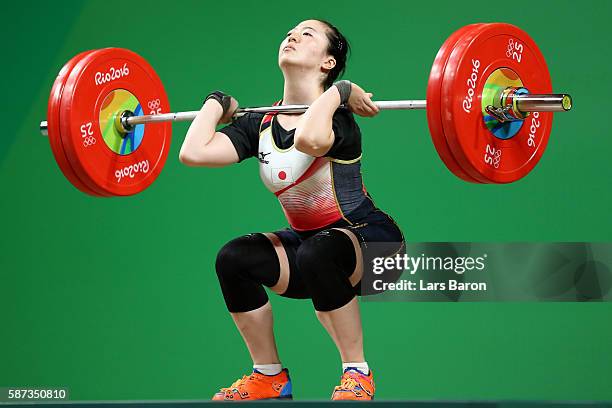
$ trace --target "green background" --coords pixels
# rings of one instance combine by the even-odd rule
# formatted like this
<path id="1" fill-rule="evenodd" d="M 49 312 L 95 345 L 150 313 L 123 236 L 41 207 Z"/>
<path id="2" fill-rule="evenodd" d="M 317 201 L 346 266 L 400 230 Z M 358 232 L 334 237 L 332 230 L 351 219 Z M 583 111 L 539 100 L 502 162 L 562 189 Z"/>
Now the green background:
<path id="1" fill-rule="evenodd" d="M 610 117 L 607 105 L 610 52 L 609 18 L 612 3 L 562 1 L 494 4 L 448 1 L 414 3 L 401 1 L 213 2 L 66 2 L 18 2 L 5 5 L 0 19 L 3 42 L 1 97 L 4 130 L 0 139 L 1 234 L 0 239 L 0 386 L 68 386 L 73 399 L 204 399 L 250 369 L 249 355 L 225 308 L 214 271 L 215 254 L 226 241 L 249 232 L 274 230 L 286 226 L 278 201 L 261 185 L 255 160 L 220 169 L 189 168 L 178 163 L 178 152 L 188 124 L 174 124 L 170 157 L 156 184 L 135 198 L 98 199 L 79 193 L 61 174 L 46 139 L 38 134 L 38 121 L 45 117 L 49 90 L 58 71 L 69 58 L 82 50 L 111 46 L 130 48 L 148 59 L 163 80 L 174 110 L 192 110 L 213 89 L 225 89 L 246 106 L 272 103 L 282 95 L 282 76 L 276 62 L 278 45 L 288 29 L 309 16 L 330 19 L 346 34 L 354 48 L 346 76 L 374 93 L 376 99 L 424 99 L 429 69 L 439 47 L 451 32 L 467 23 L 501 21 L 516 24 L 532 35 L 546 57 L 556 91 L 572 93 L 576 105 L 572 113 L 556 115 L 548 150 L 533 174 L 512 185 L 472 185 L 455 178 L 441 163 L 429 138 L 425 112 L 383 112 L 375 119 L 358 119 L 363 133 L 363 180 L 379 206 L 394 217 L 410 241 L 609 241 L 612 229 L 611 140 L 605 119 Z M 375 303 L 365 302 L 362 308 L 367 359 L 375 372 L 379 399 L 612 399 L 612 303 Z M 340 361 L 333 343 L 317 321 L 310 302 L 272 297 L 281 359 L 291 369 L 296 399 L 328 398 L 340 375 Z"/>

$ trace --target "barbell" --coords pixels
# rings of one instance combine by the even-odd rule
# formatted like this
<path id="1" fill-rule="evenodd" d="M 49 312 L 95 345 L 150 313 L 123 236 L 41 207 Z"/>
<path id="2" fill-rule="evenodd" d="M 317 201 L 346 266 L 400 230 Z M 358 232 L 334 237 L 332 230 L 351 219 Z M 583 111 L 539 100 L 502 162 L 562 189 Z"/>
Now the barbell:
<path id="1" fill-rule="evenodd" d="M 441 159 L 452 173 L 466 181 L 476 183 L 511 183 L 527 175 L 539 161 L 547 145 L 551 129 L 553 112 L 568 111 L 572 106 L 572 98 L 566 94 L 553 94 L 550 75 L 543 56 L 533 39 L 518 27 L 503 23 L 479 23 L 460 28 L 445 41 L 434 60 L 427 87 L 427 100 L 374 101 L 380 110 L 405 110 L 426 109 L 428 124 L 434 145 Z M 62 67 L 52 87 L 48 104 L 47 120 L 40 123 L 41 133 L 48 136 L 55 159 L 66 178 L 78 189 L 93 196 L 123 196 L 137 194 L 152 184 L 164 166 L 170 146 L 171 121 L 192 121 L 199 111 L 170 113 L 169 102 L 161 80 L 144 58 L 129 50 L 120 48 L 105 48 L 82 52 L 71 59 Z M 266 113 L 301 113 L 308 109 L 307 104 L 238 108 L 236 117 L 251 112 Z"/>

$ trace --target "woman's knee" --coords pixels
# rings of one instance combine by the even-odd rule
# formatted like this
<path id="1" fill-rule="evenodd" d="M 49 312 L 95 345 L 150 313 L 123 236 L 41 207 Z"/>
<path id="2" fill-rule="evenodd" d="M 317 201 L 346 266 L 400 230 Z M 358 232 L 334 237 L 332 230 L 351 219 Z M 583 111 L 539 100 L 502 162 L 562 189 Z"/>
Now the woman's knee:
<path id="1" fill-rule="evenodd" d="M 267 237 L 262 234 L 256 233 L 242 236 L 234 239 L 226 244 L 219 250 L 216 260 L 216 271 L 228 310 L 233 313 L 245 312 L 257 309 L 266 303 L 268 299 L 266 292 L 262 285 L 268 285 L 273 281 L 278 280 L 278 261 L 274 250 Z"/>
<path id="2" fill-rule="evenodd" d="M 244 259 L 239 256 L 240 250 L 246 246 L 250 240 L 248 235 L 245 236 L 237 237 L 228 242 L 218 251 L 215 263 L 216 271 L 219 277 L 233 275 L 243 269 L 244 263 Z"/>
<path id="3" fill-rule="evenodd" d="M 304 241 L 298 250 L 297 257 L 297 263 L 304 281 L 310 292 L 314 307 L 318 311 L 331 311 L 343 306 L 355 296 L 355 291 L 350 281 L 349 277 L 356 267 L 356 255 L 352 241 L 344 232 L 331 229 L 323 231 Z"/>
<path id="4" fill-rule="evenodd" d="M 229 279 L 244 278 L 251 279 L 262 284 L 270 284 L 278 273 L 278 260 L 275 252 L 268 238 L 264 235 L 260 233 L 252 233 L 235 238 L 228 242 L 218 251 L 215 263 L 216 272 L 220 279 Z"/>

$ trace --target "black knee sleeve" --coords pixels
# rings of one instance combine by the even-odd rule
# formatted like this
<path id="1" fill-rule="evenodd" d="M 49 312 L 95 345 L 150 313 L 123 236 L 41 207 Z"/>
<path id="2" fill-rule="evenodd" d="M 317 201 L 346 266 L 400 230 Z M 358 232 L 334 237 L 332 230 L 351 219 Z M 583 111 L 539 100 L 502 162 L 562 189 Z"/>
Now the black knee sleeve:
<path id="1" fill-rule="evenodd" d="M 334 310 L 345 305 L 355 296 L 356 292 L 348 279 L 355 269 L 356 263 L 356 256 L 353 243 L 347 234 L 338 230 L 330 229 L 321 232 L 307 239 L 302 243 L 297 252 L 297 265 L 311 295 L 315 309 L 319 311 L 329 311 Z"/>
<path id="2" fill-rule="evenodd" d="M 251 311 L 264 305 L 269 299 L 262 285 L 273 286 L 278 280 L 280 272 L 278 257 L 271 242 L 264 234 L 255 233 L 236 238 L 224 245 L 217 254 L 216 263 L 216 271 L 228 310 L 233 313 Z"/>

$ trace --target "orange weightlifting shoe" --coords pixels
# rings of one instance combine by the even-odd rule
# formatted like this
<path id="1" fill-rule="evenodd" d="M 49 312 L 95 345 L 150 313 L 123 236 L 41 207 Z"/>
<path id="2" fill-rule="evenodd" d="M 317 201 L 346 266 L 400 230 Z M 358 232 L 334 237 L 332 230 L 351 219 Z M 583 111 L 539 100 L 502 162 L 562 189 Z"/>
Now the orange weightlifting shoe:
<path id="1" fill-rule="evenodd" d="M 355 400 L 366 401 L 374 399 L 375 385 L 373 379 L 372 370 L 369 370 L 369 375 L 365 375 L 360 372 L 356 368 L 348 367 L 344 372 L 341 378 L 341 384 L 335 387 L 332 396 L 331 400 Z"/>
<path id="2" fill-rule="evenodd" d="M 279 374 L 272 376 L 265 375 L 256 370 L 248 376 L 244 375 L 241 379 L 236 380 L 230 387 L 222 388 L 213 396 L 212 400 L 229 401 L 246 401 L 270 399 L 292 399 L 292 386 L 290 377 L 287 369 L 285 367 Z"/>

